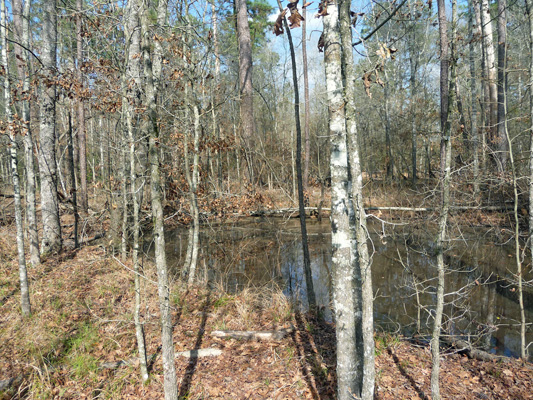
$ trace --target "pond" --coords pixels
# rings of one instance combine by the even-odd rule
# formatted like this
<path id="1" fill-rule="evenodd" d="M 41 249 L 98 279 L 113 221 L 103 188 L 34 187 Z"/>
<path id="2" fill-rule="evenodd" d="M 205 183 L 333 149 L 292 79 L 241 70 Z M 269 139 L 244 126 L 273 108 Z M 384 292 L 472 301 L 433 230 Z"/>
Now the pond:
<path id="1" fill-rule="evenodd" d="M 473 230 L 450 242 L 450 249 L 447 253 L 446 297 L 444 333 L 469 337 L 490 352 L 518 357 L 520 344 L 519 325 L 520 316 L 515 286 L 508 281 L 516 269 L 512 246 L 495 244 L 493 240 L 485 239 L 483 232 Z M 230 292 L 235 292 L 246 286 L 281 286 L 287 296 L 298 298 L 303 305 L 307 304 L 307 291 L 303 270 L 303 257 L 298 219 L 268 218 L 248 218 L 226 223 L 202 226 L 200 237 L 200 251 L 197 273 L 202 278 L 217 282 Z M 430 315 L 435 303 L 434 289 L 436 273 L 434 246 L 431 235 L 419 228 L 369 223 L 371 243 L 373 285 L 375 298 L 374 309 L 376 329 L 401 333 L 409 335 L 419 332 L 424 335 L 429 334 L 432 321 Z M 327 319 L 332 320 L 331 239 L 329 220 L 308 220 L 309 245 L 314 289 L 317 301 Z M 177 229 L 167 234 L 167 255 L 170 267 L 177 271 L 183 263 L 187 247 L 187 229 Z M 533 321 L 533 294 L 527 291 L 525 298 L 526 318 L 528 322 Z M 533 341 L 533 333 L 528 329 L 527 342 Z"/>

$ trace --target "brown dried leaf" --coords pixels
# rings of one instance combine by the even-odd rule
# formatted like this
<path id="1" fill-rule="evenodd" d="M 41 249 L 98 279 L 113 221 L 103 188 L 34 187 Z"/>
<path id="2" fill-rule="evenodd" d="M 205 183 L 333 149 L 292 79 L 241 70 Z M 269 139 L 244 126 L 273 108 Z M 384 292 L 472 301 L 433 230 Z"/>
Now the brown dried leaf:
<path id="1" fill-rule="evenodd" d="M 293 10 L 297 10 L 297 5 L 299 1 L 300 0 L 287 0 L 289 1 L 289 5 L 288 3 L 287 6 L 292 13 Z"/>
<path id="2" fill-rule="evenodd" d="M 323 52 L 324 50 L 325 43 L 324 40 L 324 33 L 322 33 L 318 41 L 317 47 L 318 47 L 319 52 Z"/>
<path id="3" fill-rule="evenodd" d="M 327 0 L 322 0 L 319 5 L 318 9 L 318 13 L 316 16 L 317 18 L 328 15 L 327 10 Z"/>
<path id="4" fill-rule="evenodd" d="M 364 74 L 362 80 L 363 78 L 363 82 L 365 89 L 366 94 L 370 97 L 368 98 L 372 98 L 372 94 L 370 91 L 370 89 L 372 81 L 372 75 L 373 71 L 371 71 Z"/>
<path id="5" fill-rule="evenodd" d="M 279 14 L 277 19 L 274 25 L 274 27 L 273 31 L 276 36 L 278 36 L 284 33 L 283 22 L 283 18 L 284 18 L 287 11 L 286 9 Z"/>
<path id="6" fill-rule="evenodd" d="M 291 29 L 298 27 L 300 27 L 300 22 L 304 20 L 304 19 L 299 13 L 297 9 L 293 9 L 295 10 L 291 10 L 291 14 L 289 18 L 290 25 L 289 25 Z"/>

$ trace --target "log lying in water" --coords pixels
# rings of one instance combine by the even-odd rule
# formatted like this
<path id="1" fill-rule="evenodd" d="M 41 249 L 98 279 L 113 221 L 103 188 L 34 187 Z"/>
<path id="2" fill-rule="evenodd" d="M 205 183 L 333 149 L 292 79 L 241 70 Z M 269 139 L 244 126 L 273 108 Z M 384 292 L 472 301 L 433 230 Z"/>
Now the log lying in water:
<path id="1" fill-rule="evenodd" d="M 264 331 L 244 331 L 224 330 L 220 330 L 211 332 L 211 336 L 223 338 L 228 338 L 248 340 L 282 340 L 286 336 L 294 331 L 294 327 L 289 327 L 278 330 Z"/>

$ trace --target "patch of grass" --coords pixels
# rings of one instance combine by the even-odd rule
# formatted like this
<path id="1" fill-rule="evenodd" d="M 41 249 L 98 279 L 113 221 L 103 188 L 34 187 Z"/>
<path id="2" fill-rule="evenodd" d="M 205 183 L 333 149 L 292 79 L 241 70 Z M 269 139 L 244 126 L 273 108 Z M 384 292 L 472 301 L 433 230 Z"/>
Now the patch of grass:
<path id="1" fill-rule="evenodd" d="M 100 340 L 97 327 L 88 323 L 84 323 L 80 327 L 75 335 L 69 338 L 65 342 L 65 355 L 64 360 L 72 369 L 74 376 L 79 379 L 85 378 L 93 374 L 95 374 L 98 367 L 98 359 L 91 354 L 92 351 Z"/>
<path id="2" fill-rule="evenodd" d="M 226 294 L 222 294 L 222 296 L 215 300 L 213 304 L 213 306 L 216 310 L 217 309 L 226 305 L 232 300 L 233 300 L 233 297 Z"/>
<path id="3" fill-rule="evenodd" d="M 72 356 L 71 355 L 69 363 L 72 369 L 73 375 L 78 379 L 82 379 L 87 377 L 97 372 L 98 366 L 98 360 L 93 356 L 89 354 L 76 354 Z"/>
<path id="4" fill-rule="evenodd" d="M 380 356 L 385 349 L 397 347 L 400 343 L 400 340 L 398 336 L 387 334 L 383 334 L 381 335 L 377 335 L 375 339 L 375 355 Z"/>

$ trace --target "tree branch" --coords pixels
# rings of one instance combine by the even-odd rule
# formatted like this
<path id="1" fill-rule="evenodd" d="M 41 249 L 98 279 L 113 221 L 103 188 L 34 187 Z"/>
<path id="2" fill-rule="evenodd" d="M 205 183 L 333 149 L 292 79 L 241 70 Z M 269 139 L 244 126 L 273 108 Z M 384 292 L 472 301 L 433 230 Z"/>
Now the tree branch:
<path id="1" fill-rule="evenodd" d="M 408 0 L 404 0 L 389 14 L 390 15 L 386 18 L 379 24 L 369 33 L 362 39 L 352 44 L 352 46 L 356 46 L 360 44 L 364 41 L 369 39 L 372 36 L 385 24 L 390 20 L 407 1 Z"/>

